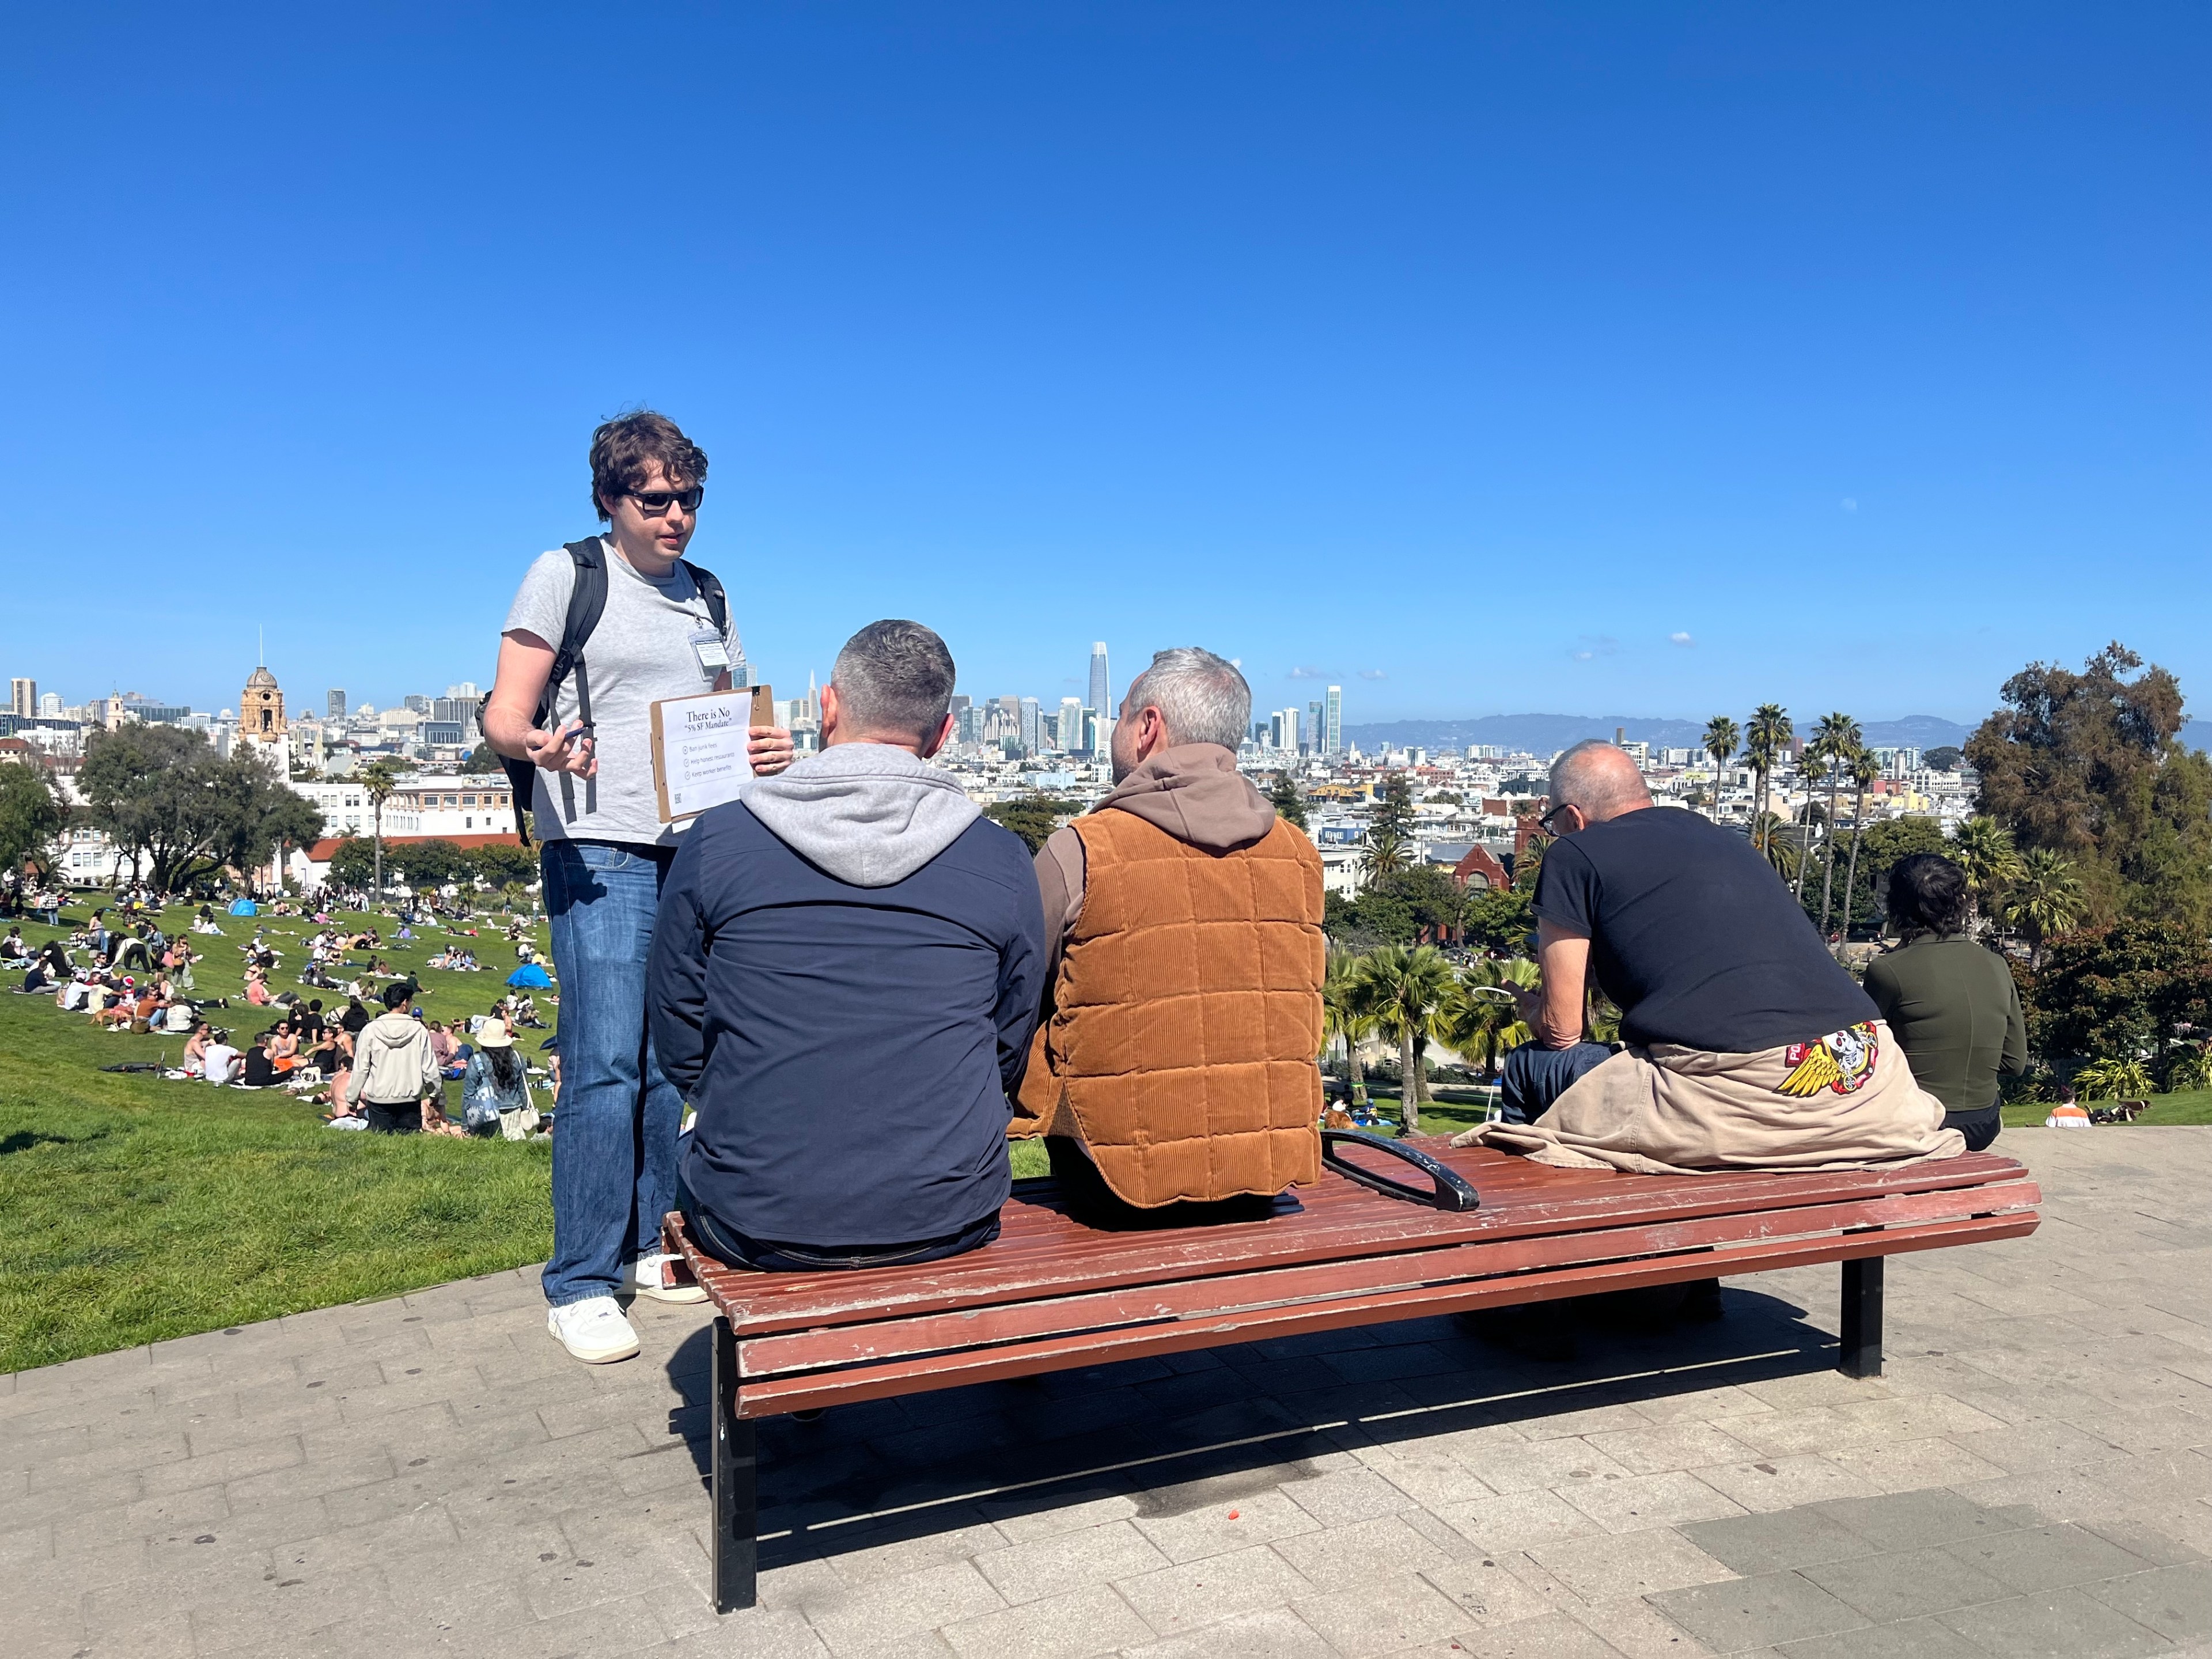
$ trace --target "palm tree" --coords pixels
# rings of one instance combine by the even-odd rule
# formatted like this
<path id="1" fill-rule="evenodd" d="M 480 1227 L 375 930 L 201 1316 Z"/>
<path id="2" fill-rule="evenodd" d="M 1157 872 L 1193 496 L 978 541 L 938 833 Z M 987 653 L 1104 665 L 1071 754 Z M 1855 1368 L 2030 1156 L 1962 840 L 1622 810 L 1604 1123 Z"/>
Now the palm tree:
<path id="1" fill-rule="evenodd" d="M 1326 1037 L 1343 1041 L 1352 1105 L 1364 1108 L 1367 1097 L 1358 1046 L 1374 1032 L 1376 1018 L 1366 999 L 1366 988 L 1358 971 L 1360 958 L 1347 952 L 1333 952 L 1328 962 L 1322 994 Z"/>
<path id="2" fill-rule="evenodd" d="M 1536 963 L 1522 958 L 1478 961 L 1466 967 L 1446 993 L 1435 1019 L 1437 1036 L 1468 1062 L 1481 1066 L 1486 1075 L 1495 1078 L 1506 1052 L 1533 1039 L 1534 1034 L 1510 988 L 1534 988 L 1541 980 Z"/>
<path id="3" fill-rule="evenodd" d="M 1795 897 L 1802 907 L 1805 876 L 1809 866 L 1812 840 L 1812 816 L 1817 804 L 1813 796 L 1822 781 L 1833 779 L 1835 770 L 1828 756 L 1808 744 L 1801 764 L 1800 775 L 1806 786 L 1808 793 L 1795 882 Z M 1832 836 L 1832 806 L 1824 838 Z"/>
<path id="4" fill-rule="evenodd" d="M 1703 740 L 1705 750 L 1712 759 L 1715 769 L 1713 799 L 1715 822 L 1718 821 L 1718 811 L 1723 769 L 1735 751 L 1740 736 L 1738 726 L 1729 716 L 1719 715 L 1711 720 L 1705 730 Z"/>
<path id="5" fill-rule="evenodd" d="M 1768 817 L 1771 776 L 1794 734 L 1793 724 L 1781 705 L 1768 702 L 1755 708 L 1746 731 L 1742 757 L 1758 775 L 1758 815 L 1762 821 Z M 1762 851 L 1771 850 L 1771 826 L 1768 830 L 1769 842 L 1762 844 Z"/>
<path id="6" fill-rule="evenodd" d="M 1786 884 L 1799 866 L 1801 857 L 1800 850 L 1791 838 L 1779 836 L 1777 832 L 1785 822 L 1779 816 L 1770 812 L 1763 812 L 1754 817 L 1752 823 L 1753 841 L 1771 868 Z"/>
<path id="7" fill-rule="evenodd" d="M 1452 983 L 1452 971 L 1444 956 L 1433 946 L 1382 946 L 1362 957 L 1357 971 L 1367 1004 L 1382 1036 L 1397 1040 L 1401 1069 L 1401 1133 L 1417 1133 L 1419 1107 L 1428 1097 L 1415 1048 L 1432 1034 L 1435 1012 Z"/>
<path id="8" fill-rule="evenodd" d="M 2024 866 L 2010 832 L 1993 817 L 1980 815 L 1962 823 L 1955 838 L 1953 856 L 1966 873 L 1984 915 L 1994 921 L 2001 915 L 2004 890 L 2023 873 Z"/>
<path id="9" fill-rule="evenodd" d="M 1382 825 L 1370 829 L 1366 837 L 1366 876 L 1369 882 L 1405 871 L 1409 862 L 1408 843 L 1405 836 L 1392 826 Z"/>
<path id="10" fill-rule="evenodd" d="M 2033 849 L 2024 857 L 2008 896 L 2008 914 L 2030 937 L 2032 965 L 2039 967 L 2041 951 L 2047 939 L 2068 932 L 2087 908 L 2070 861 L 2050 849 Z"/>
<path id="11" fill-rule="evenodd" d="M 1816 723 L 1814 734 L 1806 750 L 1808 760 L 1818 756 L 1829 786 L 1823 896 L 1822 938 L 1826 938 L 1832 881 L 1838 792 L 1844 772 L 1863 745 L 1863 732 L 1855 718 L 1838 710 L 1825 715 Z"/>
<path id="12" fill-rule="evenodd" d="M 358 781 L 374 811 L 375 902 L 381 902 L 383 890 L 383 852 L 381 819 L 385 804 L 396 791 L 404 774 L 398 762 L 389 757 L 379 757 L 362 769 Z"/>
<path id="13" fill-rule="evenodd" d="M 1846 941 L 1855 902 L 1855 881 L 1863 826 L 1866 793 L 1879 775 L 1878 763 L 1871 752 L 1862 746 L 1850 757 L 1846 767 L 1855 787 L 1854 829 L 1845 889 L 1844 913 L 1841 932 Z"/>

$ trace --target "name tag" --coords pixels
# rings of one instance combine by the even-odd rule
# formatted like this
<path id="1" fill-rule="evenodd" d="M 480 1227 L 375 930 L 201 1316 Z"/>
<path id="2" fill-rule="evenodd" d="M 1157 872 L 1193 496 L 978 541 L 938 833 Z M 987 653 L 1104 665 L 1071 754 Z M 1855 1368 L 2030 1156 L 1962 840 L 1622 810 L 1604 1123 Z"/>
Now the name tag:
<path id="1" fill-rule="evenodd" d="M 694 632 L 690 638 L 702 679 L 712 681 L 730 668 L 731 661 L 723 636 L 710 630 Z"/>

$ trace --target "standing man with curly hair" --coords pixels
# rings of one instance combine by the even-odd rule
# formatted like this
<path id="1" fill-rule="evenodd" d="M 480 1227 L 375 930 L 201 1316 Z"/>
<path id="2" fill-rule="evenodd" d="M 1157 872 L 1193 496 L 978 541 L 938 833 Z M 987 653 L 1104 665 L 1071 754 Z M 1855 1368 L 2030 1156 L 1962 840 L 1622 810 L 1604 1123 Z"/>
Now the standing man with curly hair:
<path id="1" fill-rule="evenodd" d="M 541 556 L 526 574 L 507 618 L 482 726 L 493 750 L 533 771 L 529 796 L 562 998 L 561 1039 L 564 1078 L 553 1152 L 554 1251 L 544 1272 L 550 1334 L 576 1358 L 594 1364 L 631 1358 L 640 1346 L 617 1293 L 695 1302 L 704 1294 L 659 1248 L 659 1223 L 674 1202 L 680 1097 L 657 1062 L 645 1021 L 645 982 L 658 900 L 682 827 L 659 821 L 649 748 L 649 706 L 657 700 L 728 689 L 743 650 L 720 582 L 683 556 L 697 525 L 708 467 L 707 455 L 663 415 L 639 410 L 600 425 L 591 443 L 592 502 L 607 532 Z M 780 773 L 793 758 L 789 732 L 755 726 L 749 747 L 757 774 Z"/>

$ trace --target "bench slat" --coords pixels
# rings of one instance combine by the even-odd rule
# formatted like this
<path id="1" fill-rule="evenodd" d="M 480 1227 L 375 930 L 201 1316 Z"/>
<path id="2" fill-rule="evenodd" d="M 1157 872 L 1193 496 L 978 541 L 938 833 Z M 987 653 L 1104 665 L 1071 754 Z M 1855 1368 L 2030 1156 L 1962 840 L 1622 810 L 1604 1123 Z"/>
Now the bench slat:
<path id="1" fill-rule="evenodd" d="M 735 1410 L 740 1418 L 751 1419 L 1194 1349 L 1498 1305 L 1586 1295 L 1620 1289 L 2018 1237 L 2033 1232 L 2039 1218 L 2030 1212 L 1923 1224 L 1910 1229 L 1773 1242 L 1756 1241 L 1684 1255 L 1555 1269 L 1210 1317 L 1158 1323 L 898 1361 L 846 1370 L 742 1382 Z"/>
<path id="2" fill-rule="evenodd" d="M 2033 1209 L 2040 1194 L 2031 1181 L 1968 1189 L 1867 1198 L 1605 1230 L 1504 1238 L 1160 1284 L 916 1316 L 882 1317 L 869 1322 L 763 1336 L 747 1326 L 739 1330 L 740 1367 L 747 1386 L 771 1376 L 1163 1321 L 1219 1317 L 1271 1307 L 1354 1295 L 1372 1297 L 1422 1285 L 1611 1261 L 1662 1256 L 1755 1242 L 1835 1236 L 1850 1229 L 1908 1225 Z"/>
<path id="3" fill-rule="evenodd" d="M 1305 1206 L 1261 1222 L 1181 1231 L 1108 1233 L 1088 1230 L 1024 1194 L 1008 1204 L 1003 1237 L 982 1251 L 943 1262 L 866 1273 L 762 1275 L 729 1268 L 701 1255 L 678 1225 L 670 1231 L 715 1300 L 749 1336 L 1149 1284 L 1164 1284 L 1315 1261 L 1367 1258 L 1450 1243 L 1565 1233 L 1589 1237 L 1621 1227 L 1923 1192 L 1964 1191 L 2018 1181 L 2025 1172 L 2015 1161 L 1984 1154 L 1886 1170 L 1656 1177 L 1548 1169 L 1481 1148 L 1443 1153 L 1486 1194 L 1483 1210 L 1451 1215 L 1385 1197 L 1333 1176 L 1322 1182 Z M 1536 1176 L 1507 1183 L 1498 1179 L 1500 1167 Z"/>

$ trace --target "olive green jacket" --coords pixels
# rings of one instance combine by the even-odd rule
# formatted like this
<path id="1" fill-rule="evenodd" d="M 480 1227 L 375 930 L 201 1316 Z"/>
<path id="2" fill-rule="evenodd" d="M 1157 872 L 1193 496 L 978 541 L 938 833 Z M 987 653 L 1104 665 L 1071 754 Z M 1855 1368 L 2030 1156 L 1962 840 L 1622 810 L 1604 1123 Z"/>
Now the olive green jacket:
<path id="1" fill-rule="evenodd" d="M 2005 960 L 1971 938 L 1921 936 L 1876 959 L 1866 971 L 1864 988 L 1891 1028 L 1920 1087 L 1941 1099 L 1948 1111 L 1981 1111 L 1997 1103 L 1999 1074 L 2018 1074 L 2027 1066 L 2027 1050 L 2023 1016 L 2016 986 Z"/>

